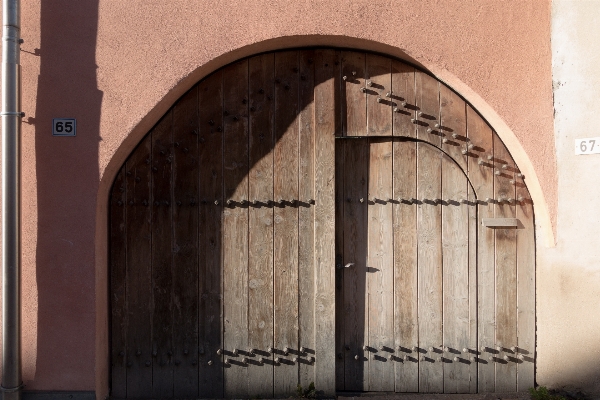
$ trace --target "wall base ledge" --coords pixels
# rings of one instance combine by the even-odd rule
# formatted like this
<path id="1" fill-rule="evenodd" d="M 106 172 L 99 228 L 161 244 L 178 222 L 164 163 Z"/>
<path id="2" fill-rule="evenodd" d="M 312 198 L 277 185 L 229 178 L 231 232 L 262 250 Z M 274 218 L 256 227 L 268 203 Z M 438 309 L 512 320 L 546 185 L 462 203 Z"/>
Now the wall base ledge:
<path id="1" fill-rule="evenodd" d="M 24 390 L 22 393 L 22 399 L 25 400 L 96 400 L 96 393 L 93 391 L 30 391 Z"/>

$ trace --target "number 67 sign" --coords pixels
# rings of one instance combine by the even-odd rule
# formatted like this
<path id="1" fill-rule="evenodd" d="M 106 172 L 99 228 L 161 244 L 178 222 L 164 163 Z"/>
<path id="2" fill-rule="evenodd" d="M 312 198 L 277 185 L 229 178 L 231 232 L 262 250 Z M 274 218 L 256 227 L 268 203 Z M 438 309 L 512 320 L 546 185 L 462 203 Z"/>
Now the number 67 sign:
<path id="1" fill-rule="evenodd" d="M 72 118 L 53 118 L 53 125 L 52 136 L 76 136 L 76 119 Z"/>
<path id="2" fill-rule="evenodd" d="M 592 138 L 576 139 L 575 142 L 575 155 L 592 154 L 596 154 L 600 153 L 600 137 L 596 137 Z"/>

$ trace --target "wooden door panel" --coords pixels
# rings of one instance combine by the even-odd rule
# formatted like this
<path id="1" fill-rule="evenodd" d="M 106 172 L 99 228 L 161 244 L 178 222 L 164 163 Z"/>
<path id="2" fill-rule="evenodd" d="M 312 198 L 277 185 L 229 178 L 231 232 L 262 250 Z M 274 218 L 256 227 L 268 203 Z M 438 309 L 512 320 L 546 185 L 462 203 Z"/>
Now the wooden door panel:
<path id="1" fill-rule="evenodd" d="M 364 53 L 353 52 L 344 50 L 341 54 L 342 68 L 341 72 L 342 76 L 342 88 L 341 92 L 342 98 L 341 110 L 344 136 L 363 136 L 367 135 L 367 90 L 366 83 L 367 79 L 366 72 L 366 58 Z"/>
<path id="2" fill-rule="evenodd" d="M 344 179 L 344 215 L 342 220 L 344 236 L 344 247 L 342 264 L 344 269 L 344 282 L 345 366 L 345 390 L 368 390 L 368 353 L 362 347 L 367 345 L 368 329 L 365 323 L 368 310 L 368 298 L 366 289 L 367 257 L 367 248 L 368 238 L 367 234 L 368 212 L 367 206 L 368 194 L 368 177 L 369 149 L 362 140 L 343 141 L 344 149 L 344 170 L 340 177 Z"/>
<path id="3" fill-rule="evenodd" d="M 315 251 L 314 255 L 315 265 L 315 295 L 314 299 L 315 321 L 315 386 L 327 396 L 333 396 L 335 391 L 335 275 L 335 136 L 340 132 L 338 111 L 340 102 L 339 82 L 340 70 L 340 55 L 338 51 L 330 49 L 320 49 L 315 51 L 315 89 L 314 93 L 315 105 L 315 181 L 314 185 L 315 195 Z"/>
<path id="4" fill-rule="evenodd" d="M 173 110 L 172 179 L 172 190 L 173 194 L 171 202 L 173 223 L 173 332 L 174 360 L 173 397 L 192 397 L 198 395 L 198 306 L 199 302 L 198 287 L 198 207 L 190 205 L 190 199 L 197 198 L 199 181 L 198 176 L 198 135 L 192 133 L 198 130 L 198 90 L 196 86 L 179 100 Z"/>
<path id="5" fill-rule="evenodd" d="M 248 258 L 249 348 L 255 350 L 248 356 L 248 390 L 251 396 L 261 396 L 267 398 L 273 395 L 273 370 L 272 355 L 266 351 L 273 343 L 273 209 L 270 202 L 273 197 L 273 152 L 274 136 L 273 132 L 274 102 L 272 101 L 274 92 L 274 54 L 265 54 L 249 59 L 249 104 L 250 108 L 249 119 L 249 200 L 251 204 L 249 208 L 249 221 L 248 236 L 249 243 Z M 270 361 L 260 363 L 260 357 Z"/>
<path id="6" fill-rule="evenodd" d="M 296 118 L 298 111 L 298 51 L 277 53 L 275 57 L 275 113 L 274 186 L 274 320 L 274 347 L 277 353 L 274 374 L 274 397 L 284 397 L 295 389 L 298 382 L 298 365 L 292 360 L 298 348 L 298 205 L 296 201 L 298 197 L 298 122 Z"/>
<path id="7" fill-rule="evenodd" d="M 392 63 L 392 91 L 390 100 L 393 113 L 393 136 L 403 136 L 412 138 L 416 137 L 416 126 L 411 120 L 415 118 L 415 71 L 414 67 L 408 65 L 395 60 Z"/>
<path id="8" fill-rule="evenodd" d="M 151 207 L 152 215 L 151 222 L 152 244 L 152 286 L 154 305 L 152 320 L 152 353 L 156 353 L 156 361 L 152 371 L 152 395 L 159 398 L 173 396 L 173 371 L 175 359 L 173 341 L 173 295 L 173 283 L 172 236 L 173 227 L 171 202 L 172 176 L 171 148 L 172 144 L 172 111 L 161 120 L 152 133 L 152 188 Z"/>
<path id="9" fill-rule="evenodd" d="M 394 360 L 389 358 L 394 355 L 394 299 L 392 201 L 392 175 L 393 169 L 392 144 L 391 140 L 381 140 L 371 139 L 366 144 L 369 149 L 370 157 L 368 167 L 368 187 L 367 238 L 366 289 L 368 294 L 366 326 L 368 326 L 368 335 L 364 343 L 370 348 L 367 354 L 369 383 L 368 390 L 373 391 L 394 391 Z"/>
<path id="10" fill-rule="evenodd" d="M 469 206 L 462 201 L 468 199 L 468 183 L 466 177 L 449 156 L 442 156 L 442 208 L 443 294 L 443 341 L 444 345 L 442 362 L 444 373 L 444 393 L 470 393 L 470 381 L 477 378 L 471 375 L 471 363 L 467 349 L 471 343 L 471 319 L 476 317 L 470 313 L 471 291 L 476 289 L 470 286 L 469 251 Z"/>
<path id="11" fill-rule="evenodd" d="M 151 209 L 151 168 L 150 164 L 151 158 L 152 138 L 149 134 L 141 143 L 126 163 L 127 191 L 127 201 L 126 222 L 129 232 L 126 239 L 127 253 L 126 289 L 127 293 L 127 349 L 125 354 L 127 370 L 127 397 L 135 398 L 152 396 L 152 369 L 145 366 L 146 359 L 136 355 L 138 351 L 147 357 L 151 350 L 152 284 L 151 256 L 152 252 Z"/>
<path id="12" fill-rule="evenodd" d="M 337 390 L 468 393 L 523 390 L 534 383 L 535 337 L 535 267 L 533 206 L 521 174 L 498 135 L 460 96 L 432 76 L 398 60 L 363 52 L 317 48 L 263 54 L 233 63 L 210 75 L 180 98 L 134 150 L 118 174 L 110 196 L 111 373 L 113 397 L 278 397 L 291 395 L 299 384 L 306 389 L 312 382 L 328 396 Z M 517 217 L 520 229 L 491 229 L 480 224 L 482 218 Z"/>
<path id="13" fill-rule="evenodd" d="M 467 153 L 469 149 L 469 144 L 466 129 L 466 106 L 464 101 L 453 91 L 444 85 L 440 85 L 440 126 L 438 130 L 442 139 L 442 149 L 460 166 L 463 171 L 467 171 Z"/>
<path id="14" fill-rule="evenodd" d="M 298 127 L 299 131 L 298 164 L 298 289 L 299 334 L 298 339 L 299 360 L 298 364 L 299 372 L 299 384 L 304 388 L 309 387 L 310 383 L 315 381 L 314 364 L 307 362 L 308 358 L 315 355 L 315 312 L 314 307 L 315 285 L 315 262 L 314 258 L 315 244 L 314 224 L 315 212 L 314 202 L 315 196 L 314 186 L 315 172 L 314 151 L 315 153 L 314 88 L 315 84 L 314 61 L 316 55 L 313 50 L 299 52 L 299 102 Z"/>
<path id="15" fill-rule="evenodd" d="M 477 297 L 478 315 L 478 343 L 475 350 L 478 373 L 478 392 L 495 392 L 495 364 L 489 360 L 490 354 L 485 348 L 493 349 L 495 341 L 496 320 L 495 311 L 495 280 L 494 231 L 478 223 L 477 228 L 477 245 L 476 249 L 478 289 Z M 477 208 L 478 218 L 494 218 L 494 203 L 490 200 L 494 199 L 494 175 L 493 164 L 487 157 L 493 158 L 493 132 L 485 122 L 472 108 L 467 107 L 467 133 L 469 140 L 477 150 L 478 157 L 468 156 L 468 177 L 478 196 Z"/>
<path id="16" fill-rule="evenodd" d="M 516 257 L 516 229 L 495 229 L 496 287 L 496 341 L 493 359 L 496 365 L 496 392 L 516 392 L 517 365 L 514 358 L 516 354 L 511 348 L 517 345 L 517 285 L 516 276 L 517 272 Z M 494 158 L 495 174 L 494 185 L 495 197 L 494 218 L 512 218 L 516 217 L 514 176 L 515 165 L 503 143 L 495 135 L 494 140 Z"/>
<path id="17" fill-rule="evenodd" d="M 336 374 L 336 391 L 340 391 L 345 390 L 345 378 L 346 358 L 351 356 L 346 349 L 347 341 L 346 328 L 345 293 L 344 249 L 344 231 L 342 222 L 344 219 L 344 210 L 346 202 L 346 192 L 344 187 L 345 155 L 346 142 L 338 139 L 335 144 L 335 171 L 336 175 L 335 184 L 335 219 L 336 223 L 335 232 L 335 262 L 336 266 L 335 287 L 335 326 L 336 360 L 335 364 Z"/>
<path id="18" fill-rule="evenodd" d="M 125 398 L 127 394 L 127 387 L 126 383 L 127 375 L 126 367 L 127 333 L 127 324 L 128 316 L 126 284 L 127 249 L 127 188 L 126 171 L 123 167 L 117 175 L 111 192 L 110 203 L 110 289 L 111 315 L 111 372 L 112 396 L 119 398 Z"/>
<path id="19" fill-rule="evenodd" d="M 419 391 L 426 393 L 439 393 L 443 391 L 443 365 L 440 359 L 443 339 L 442 332 L 442 251 L 441 212 L 434 200 L 441 198 L 441 159 L 438 151 L 426 143 L 418 143 L 417 148 L 417 193 L 420 203 L 417 207 L 418 260 L 419 320 L 419 347 L 422 355 L 419 359 Z"/>
<path id="20" fill-rule="evenodd" d="M 366 54 L 366 75 L 367 79 L 366 83 L 367 105 L 367 130 L 366 135 L 371 136 L 392 136 L 392 104 L 390 98 L 386 96 L 392 91 L 391 64 L 391 60 L 386 57 L 370 54 Z"/>
<path id="21" fill-rule="evenodd" d="M 198 289 L 199 293 L 198 320 L 199 344 L 198 348 L 199 362 L 199 395 L 215 398 L 223 397 L 224 379 L 223 356 L 218 356 L 217 351 L 223 347 L 222 294 L 223 279 L 221 266 L 222 228 L 223 176 L 223 74 L 219 71 L 199 84 L 198 132 L 198 161 L 199 191 L 197 196 L 189 197 L 184 204 L 198 208 Z M 194 130 L 186 133 L 194 137 Z"/>
<path id="22" fill-rule="evenodd" d="M 395 392 L 418 392 L 418 354 L 415 347 L 418 346 L 418 330 L 417 233 L 417 209 L 410 199 L 416 199 L 417 195 L 416 171 L 417 167 L 417 142 L 394 140 L 393 146 L 393 214 L 394 266 L 394 306 L 395 368 Z"/>
<path id="23" fill-rule="evenodd" d="M 521 178 L 516 176 L 516 187 L 517 199 L 516 214 L 523 227 L 516 232 L 517 238 L 517 332 L 517 354 L 513 355 L 517 364 L 517 391 L 523 391 L 534 386 L 535 336 L 535 239 L 532 233 L 534 229 L 534 214 L 530 195 Z"/>
<path id="24" fill-rule="evenodd" d="M 248 107 L 247 103 L 248 83 L 248 60 L 229 65 L 224 71 L 223 90 L 223 100 L 224 128 L 223 137 L 225 145 L 223 151 L 223 186 L 225 203 L 222 209 L 223 216 L 222 235 L 223 305 L 223 344 L 229 363 L 224 366 L 225 397 L 248 397 L 248 370 L 245 363 L 242 359 L 247 356 L 248 342 L 248 227 Z"/>
<path id="25" fill-rule="evenodd" d="M 439 101 L 440 84 L 436 79 L 421 71 L 415 71 L 415 86 L 416 90 L 415 103 L 415 115 L 412 120 L 416 127 L 417 138 L 433 144 L 438 147 L 440 146 L 442 133 L 439 128 L 435 126 L 439 121 L 440 108 Z"/>

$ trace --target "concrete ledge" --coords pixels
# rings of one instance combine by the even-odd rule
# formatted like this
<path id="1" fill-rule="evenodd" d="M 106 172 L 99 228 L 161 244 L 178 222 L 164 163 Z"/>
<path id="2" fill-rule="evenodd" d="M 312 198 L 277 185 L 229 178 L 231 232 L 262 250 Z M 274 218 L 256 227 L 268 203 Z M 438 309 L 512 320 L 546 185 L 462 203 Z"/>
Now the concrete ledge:
<path id="1" fill-rule="evenodd" d="M 23 391 L 22 396 L 22 400 L 96 400 L 95 392 L 91 391 Z"/>

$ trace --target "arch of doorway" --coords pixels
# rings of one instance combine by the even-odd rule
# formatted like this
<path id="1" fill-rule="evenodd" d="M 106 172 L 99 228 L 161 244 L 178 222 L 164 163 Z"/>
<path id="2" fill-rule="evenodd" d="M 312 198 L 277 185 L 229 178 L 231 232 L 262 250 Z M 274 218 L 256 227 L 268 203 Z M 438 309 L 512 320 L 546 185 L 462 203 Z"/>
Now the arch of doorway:
<path id="1" fill-rule="evenodd" d="M 527 184 L 534 207 L 537 224 L 541 229 L 546 246 L 554 246 L 554 235 L 548 206 L 533 164 L 517 137 L 507 124 L 480 95 L 446 69 L 425 61 L 416 59 L 401 49 L 365 39 L 342 36 L 327 36 L 308 35 L 304 36 L 289 36 L 272 39 L 235 49 L 218 57 L 200 66 L 182 79 L 132 128 L 114 154 L 101 175 L 96 204 L 95 264 L 96 316 L 96 395 L 99 399 L 107 396 L 109 388 L 108 277 L 108 214 L 109 196 L 112 184 L 119 170 L 129 155 L 147 133 L 183 94 L 205 77 L 226 65 L 237 60 L 264 52 L 302 47 L 332 47 L 381 53 L 411 64 L 430 73 L 465 99 L 490 125 L 507 147 L 520 171 L 527 177 Z"/>

